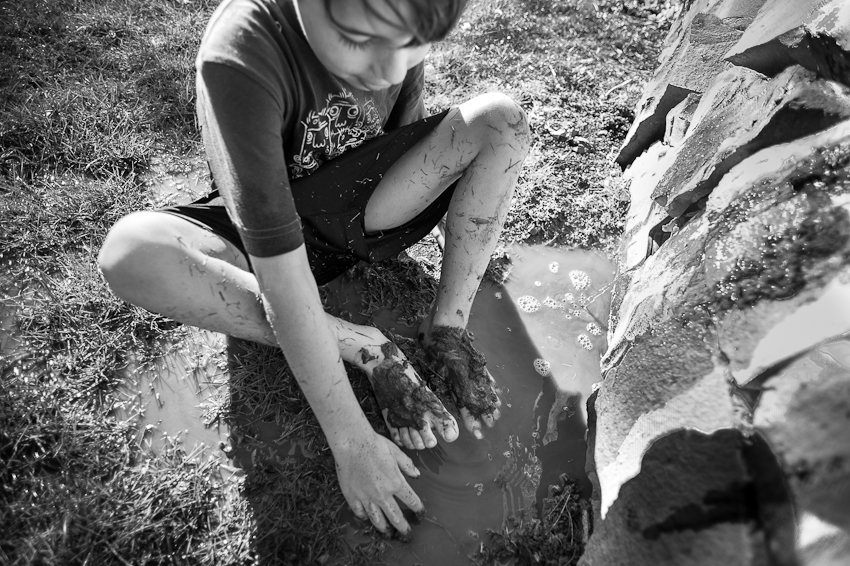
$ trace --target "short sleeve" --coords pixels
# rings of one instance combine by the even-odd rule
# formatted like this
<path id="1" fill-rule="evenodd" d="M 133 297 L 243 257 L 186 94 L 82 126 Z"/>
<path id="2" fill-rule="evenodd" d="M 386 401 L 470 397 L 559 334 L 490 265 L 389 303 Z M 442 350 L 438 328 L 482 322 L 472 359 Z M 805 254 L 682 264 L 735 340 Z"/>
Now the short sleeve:
<path id="1" fill-rule="evenodd" d="M 283 112 L 278 101 L 267 89 L 245 74 L 228 66 L 208 62 L 199 64 L 197 80 L 198 98 L 197 103 L 199 123 L 212 175 L 226 205 L 229 214 L 249 254 L 259 257 L 268 257 L 292 251 L 304 243 L 300 220 L 296 211 L 288 180 L 281 133 Z"/>

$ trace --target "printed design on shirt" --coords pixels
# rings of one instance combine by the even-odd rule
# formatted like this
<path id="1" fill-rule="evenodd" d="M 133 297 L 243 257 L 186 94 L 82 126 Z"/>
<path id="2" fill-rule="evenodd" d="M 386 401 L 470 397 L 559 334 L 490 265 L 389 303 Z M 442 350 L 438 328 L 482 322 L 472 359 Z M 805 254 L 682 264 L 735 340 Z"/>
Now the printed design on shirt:
<path id="1" fill-rule="evenodd" d="M 301 124 L 304 131 L 300 150 L 289 165 L 291 178 L 298 178 L 309 174 L 319 167 L 322 162 L 332 159 L 374 137 L 382 133 L 380 114 L 371 99 L 364 104 L 360 104 L 351 93 L 344 89 L 340 93 L 328 96 L 325 107 L 319 111 L 311 110 Z"/>

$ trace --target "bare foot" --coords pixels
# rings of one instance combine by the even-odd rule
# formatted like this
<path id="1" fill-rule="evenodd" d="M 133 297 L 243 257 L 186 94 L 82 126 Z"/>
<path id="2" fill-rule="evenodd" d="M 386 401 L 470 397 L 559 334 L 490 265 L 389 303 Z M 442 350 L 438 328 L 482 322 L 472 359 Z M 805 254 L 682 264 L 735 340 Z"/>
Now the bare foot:
<path id="1" fill-rule="evenodd" d="M 465 329 L 445 326 L 436 326 L 429 329 L 424 323 L 419 336 L 434 370 L 445 381 L 460 412 L 466 428 L 478 439 L 484 438 L 481 432 L 481 420 L 490 428 L 500 416 L 501 402 L 495 390 L 495 382 L 487 369 L 484 356 L 472 346 L 470 334 Z"/>
<path id="2" fill-rule="evenodd" d="M 459 432 L 456 420 L 445 408 L 438 398 L 419 377 L 404 355 L 393 342 L 386 342 L 378 348 L 362 348 L 358 354 L 358 365 L 367 373 L 380 408 L 394 442 L 409 449 L 433 448 L 437 444 L 436 431 L 446 442 L 453 442 L 458 436 Z"/>

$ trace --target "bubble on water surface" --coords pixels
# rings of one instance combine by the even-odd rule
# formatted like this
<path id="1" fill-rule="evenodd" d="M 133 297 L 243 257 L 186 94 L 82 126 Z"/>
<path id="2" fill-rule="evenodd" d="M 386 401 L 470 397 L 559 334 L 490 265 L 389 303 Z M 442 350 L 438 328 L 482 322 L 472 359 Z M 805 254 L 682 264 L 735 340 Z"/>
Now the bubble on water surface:
<path id="1" fill-rule="evenodd" d="M 584 348 L 589 351 L 593 350 L 593 345 L 589 337 L 585 334 L 580 334 L 577 338 L 580 345 Z"/>
<path id="2" fill-rule="evenodd" d="M 590 286 L 590 279 L 587 273 L 583 271 L 578 270 L 570 271 L 569 276 L 573 285 L 577 290 L 581 290 L 585 289 Z"/>
<path id="3" fill-rule="evenodd" d="M 591 322 L 586 326 L 587 331 L 594 335 L 598 336 L 601 335 L 601 329 L 596 323 L 592 322 Z"/>
<path id="4" fill-rule="evenodd" d="M 543 300 L 543 305 L 544 305 L 550 308 L 555 309 L 561 308 L 561 305 L 554 299 L 548 296 Z"/>
<path id="5" fill-rule="evenodd" d="M 534 285 L 538 287 L 542 286 L 542 282 L 540 281 L 536 281 L 535 280 Z"/>
<path id="6" fill-rule="evenodd" d="M 550 370 L 551 364 L 543 358 L 538 358 L 534 360 L 533 365 L 536 372 L 542 376 L 547 376 Z"/>
<path id="7" fill-rule="evenodd" d="M 496 293 L 495 291 L 495 298 L 498 299 L 502 299 L 502 293 L 497 291 Z"/>
<path id="8" fill-rule="evenodd" d="M 559 265 L 558 262 L 553 262 L 549 264 L 549 270 L 553 273 L 558 273 L 559 269 Z"/>
<path id="9" fill-rule="evenodd" d="M 476 483 L 474 486 L 477 491 L 476 495 L 480 496 L 483 492 L 484 488 L 484 484 L 482 483 Z"/>
<path id="10" fill-rule="evenodd" d="M 535 297 L 528 295 L 518 297 L 517 304 L 521 310 L 528 313 L 532 313 L 537 311 L 540 307 L 540 303 Z"/>
<path id="11" fill-rule="evenodd" d="M 568 313 L 565 313 L 565 317 L 567 320 L 571 320 L 573 317 L 571 313 L 570 312 L 566 312 Z"/>
<path id="12" fill-rule="evenodd" d="M 563 297 L 563 302 L 568 303 L 574 304 L 575 302 L 575 298 L 573 294 L 571 293 L 565 293 Z"/>
<path id="13" fill-rule="evenodd" d="M 584 311 L 583 311 L 579 309 L 573 309 L 568 312 L 575 318 L 580 318 L 584 315 Z"/>

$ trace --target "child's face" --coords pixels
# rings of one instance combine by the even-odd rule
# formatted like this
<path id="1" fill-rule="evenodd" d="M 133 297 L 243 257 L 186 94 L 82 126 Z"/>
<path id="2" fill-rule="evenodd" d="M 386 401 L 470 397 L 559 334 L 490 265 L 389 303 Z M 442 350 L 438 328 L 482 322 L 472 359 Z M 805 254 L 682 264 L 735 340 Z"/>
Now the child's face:
<path id="1" fill-rule="evenodd" d="M 429 50 L 430 45 L 410 45 L 414 38 L 386 2 L 392 2 L 403 15 L 408 8 L 403 0 L 329 0 L 327 5 L 333 17 L 328 13 L 325 0 L 299 0 L 298 4 L 304 28 L 310 45 L 321 62 L 330 72 L 359 89 L 371 91 L 384 89 L 402 82 L 408 70 L 422 61 Z M 377 17 L 373 12 L 377 12 L 382 17 Z"/>

